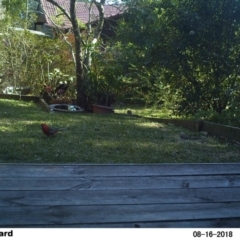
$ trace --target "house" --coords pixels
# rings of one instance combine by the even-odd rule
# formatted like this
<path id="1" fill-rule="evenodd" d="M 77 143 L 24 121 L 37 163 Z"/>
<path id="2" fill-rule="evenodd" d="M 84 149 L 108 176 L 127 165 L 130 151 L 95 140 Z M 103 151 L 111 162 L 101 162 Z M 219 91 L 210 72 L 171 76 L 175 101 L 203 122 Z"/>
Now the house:
<path id="1" fill-rule="evenodd" d="M 37 14 L 37 19 L 35 23 L 34 30 L 40 31 L 50 36 L 54 37 L 56 25 L 65 32 L 68 32 L 71 28 L 71 22 L 67 18 L 57 7 L 45 0 L 35 0 L 33 2 L 38 3 L 37 6 L 33 4 L 30 6 L 35 6 Z M 124 9 L 123 5 L 119 4 L 120 5 L 105 5 L 104 8 L 105 20 L 101 38 L 102 37 L 111 37 L 114 33 L 114 26 L 116 25 L 116 21 L 123 15 Z M 97 23 L 99 16 L 98 10 L 94 4 L 90 10 L 90 4 L 85 2 L 76 2 L 76 15 L 79 22 L 83 27 L 88 23 L 91 22 L 93 25 Z M 70 6 L 70 0 L 54 0 L 61 6 L 69 12 Z"/>

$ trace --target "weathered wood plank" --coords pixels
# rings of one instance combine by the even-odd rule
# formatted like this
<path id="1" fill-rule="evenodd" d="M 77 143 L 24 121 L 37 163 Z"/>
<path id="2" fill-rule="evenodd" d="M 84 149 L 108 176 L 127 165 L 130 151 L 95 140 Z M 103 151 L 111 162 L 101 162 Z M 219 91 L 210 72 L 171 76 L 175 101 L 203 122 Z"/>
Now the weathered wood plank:
<path id="1" fill-rule="evenodd" d="M 239 174 L 240 172 L 240 163 L 223 164 L 219 164 L 162 164 L 140 165 L 61 165 L 23 164 L 0 164 L 0 177 L 50 177 L 67 177 L 72 176 L 70 177 L 82 176 L 80 177 L 91 176 L 163 176 L 200 175 Z"/>
<path id="2" fill-rule="evenodd" d="M 166 203 L 171 204 L 179 203 L 183 204 L 190 203 L 202 203 L 207 202 L 209 203 L 214 202 L 218 203 L 225 202 L 233 202 L 240 201 L 240 188 L 214 188 L 210 189 L 206 188 L 200 189 L 163 189 L 157 190 L 153 189 L 149 190 L 136 190 L 132 189 L 118 190 L 113 190 L 75 191 L 0 191 L 0 206 L 45 206 L 52 205 L 50 206 L 82 205 L 99 205 L 128 204 L 126 205 L 135 204 L 153 204 Z"/>
<path id="3" fill-rule="evenodd" d="M 213 134 L 217 136 L 225 137 L 226 138 L 231 140 L 240 141 L 240 128 L 230 126 L 226 125 L 218 124 L 210 122 L 204 121 L 203 122 L 203 128 L 202 130 Z"/>
<path id="4" fill-rule="evenodd" d="M 55 225 L 90 223 L 98 224 L 99 223 L 115 223 L 124 222 L 122 223 L 139 222 L 171 221 L 190 220 L 231 218 L 240 218 L 240 202 L 233 202 L 231 203 L 215 203 L 193 204 L 164 204 L 142 205 L 116 205 L 82 206 L 37 206 L 5 207 L 0 207 L 1 218 L 0 219 L 0 226 L 3 227 L 7 225 L 10 226 L 41 225 L 47 224 L 48 226 Z"/>
<path id="5" fill-rule="evenodd" d="M 172 227 L 229 227 L 239 227 L 240 223 L 240 163 L 234 164 L 168 164 L 134 165 L 64 165 L 10 164 L 0 164 L 0 227 L 19 227 L 38 227 L 42 226 L 51 227 L 59 226 L 74 227 Z"/>
<path id="6" fill-rule="evenodd" d="M 176 221 L 142 222 L 138 222 L 118 223 L 97 223 L 81 224 L 55 225 L 51 225 L 51 228 L 240 228 L 240 218 L 228 218 L 226 219 L 216 219 L 198 220 L 180 221 Z M 14 227 L 43 228 L 49 227 L 49 225 L 29 225 L 21 226 L 7 225 L 4 227 Z"/>
<path id="7" fill-rule="evenodd" d="M 56 178 L 50 178 L 52 177 L 40 178 L 38 177 L 29 179 L 24 177 L 18 178 L 20 177 L 0 177 L 0 190 L 87 190 L 98 190 L 125 189 L 152 189 L 175 188 L 205 188 L 228 187 L 240 187 L 240 174 L 238 175 L 225 175 L 203 176 L 166 176 L 160 177 L 156 176 L 150 177 L 82 177 Z"/>

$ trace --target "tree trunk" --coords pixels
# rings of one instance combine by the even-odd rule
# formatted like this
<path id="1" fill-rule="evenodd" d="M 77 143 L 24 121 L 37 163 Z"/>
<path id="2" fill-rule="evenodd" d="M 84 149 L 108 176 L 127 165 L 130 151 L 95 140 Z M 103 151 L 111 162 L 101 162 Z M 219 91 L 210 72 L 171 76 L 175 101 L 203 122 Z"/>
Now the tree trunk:
<path id="1" fill-rule="evenodd" d="M 71 0 L 70 5 L 70 13 L 71 21 L 73 29 L 75 41 L 75 50 L 76 66 L 76 70 L 77 90 L 77 105 L 81 106 L 79 107 L 85 108 L 86 106 L 84 94 L 84 73 L 83 64 L 81 40 L 81 35 L 76 16 L 75 5 L 76 0 Z"/>
<path id="2" fill-rule="evenodd" d="M 100 37 L 104 22 L 104 8 L 105 0 L 100 0 L 100 2 L 93 0 L 91 4 L 94 3 L 98 10 L 99 16 L 99 20 L 98 24 L 94 33 L 93 39 L 91 43 L 91 47 L 88 48 L 88 51 L 86 57 L 83 53 L 83 49 L 84 41 L 81 34 L 76 15 L 76 10 L 75 6 L 76 0 L 70 0 L 70 15 L 68 11 L 61 6 L 54 0 L 46 0 L 59 8 L 67 18 L 71 21 L 75 40 L 75 55 L 76 65 L 75 73 L 76 71 L 77 91 L 77 105 L 85 109 L 87 106 L 85 96 L 85 82 L 88 76 L 88 72 L 91 66 L 91 55 L 97 41 Z M 89 28 L 89 37 L 91 33 L 91 28 Z M 91 21 L 90 18 L 88 24 L 91 25 Z M 84 61 L 84 57 L 86 58 Z M 85 45 L 86 47 L 86 42 Z"/>

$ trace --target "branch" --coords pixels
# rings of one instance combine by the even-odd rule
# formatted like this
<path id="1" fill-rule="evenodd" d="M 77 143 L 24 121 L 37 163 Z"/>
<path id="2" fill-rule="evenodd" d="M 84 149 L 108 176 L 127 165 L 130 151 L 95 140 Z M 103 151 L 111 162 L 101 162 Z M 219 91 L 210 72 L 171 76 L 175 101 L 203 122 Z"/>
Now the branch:
<path id="1" fill-rule="evenodd" d="M 88 13 L 89 22 L 88 20 L 87 27 L 88 31 L 87 32 L 87 43 L 89 38 L 90 37 L 92 32 L 91 19 L 91 14 L 93 2 L 91 0 Z"/>
<path id="2" fill-rule="evenodd" d="M 78 24 L 77 18 L 76 15 L 75 4 L 76 0 L 71 0 L 70 3 L 70 20 L 72 24 L 73 30 L 76 40 L 80 43 L 81 41 L 81 35 L 80 30 Z"/>
<path id="3" fill-rule="evenodd" d="M 52 0 L 45 0 L 48 2 L 58 7 L 64 14 L 69 20 L 71 23 L 71 17 L 69 13 L 68 14 L 67 10 L 60 6 L 56 1 Z"/>
<path id="4" fill-rule="evenodd" d="M 68 41 L 67 42 L 67 38 L 66 38 L 64 33 L 62 32 L 61 27 L 56 24 L 53 19 L 49 16 L 47 12 L 43 9 L 44 12 L 46 16 L 50 19 L 52 23 L 55 27 L 61 34 L 63 38 L 63 39 L 67 45 L 68 45 L 71 52 L 72 57 L 75 64 L 76 66 L 76 62 L 75 55 L 74 53 L 72 44 Z M 57 15 L 57 16 L 64 15 L 65 15 L 64 11 L 63 13 Z M 51 3 L 52 3 L 51 0 L 46 0 L 49 1 Z"/>
<path id="5" fill-rule="evenodd" d="M 104 5 L 106 0 L 100 0 L 100 2 L 98 2 L 95 0 L 93 0 L 93 2 L 96 6 L 98 10 L 99 14 L 99 20 L 98 25 L 95 31 L 94 38 L 98 39 L 99 38 L 102 31 L 103 26 L 104 22 Z"/>
<path id="6" fill-rule="evenodd" d="M 63 38 L 63 39 L 67 45 L 68 45 L 71 52 L 72 57 L 75 64 L 76 66 L 76 61 L 74 52 L 72 44 L 68 41 L 65 35 L 61 30 L 61 27 L 58 26 L 50 17 L 51 16 L 48 16 L 52 23 L 61 34 Z M 45 13 L 46 15 L 48 14 L 46 13 Z"/>

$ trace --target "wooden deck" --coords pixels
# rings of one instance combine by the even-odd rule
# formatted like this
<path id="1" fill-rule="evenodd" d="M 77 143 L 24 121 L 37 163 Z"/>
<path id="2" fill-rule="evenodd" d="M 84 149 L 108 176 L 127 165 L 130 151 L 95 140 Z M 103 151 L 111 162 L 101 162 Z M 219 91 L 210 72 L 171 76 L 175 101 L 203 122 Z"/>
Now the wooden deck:
<path id="1" fill-rule="evenodd" d="M 0 227 L 165 227 L 218 227 L 240 227 L 240 163 L 234 164 L 165 164 L 143 165 L 47 165 L 25 164 L 0 164 Z"/>

